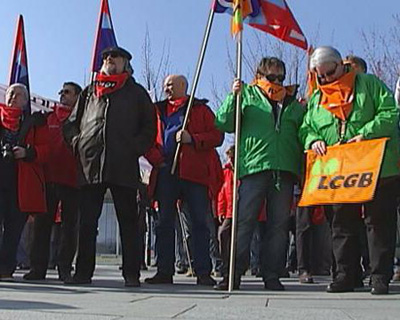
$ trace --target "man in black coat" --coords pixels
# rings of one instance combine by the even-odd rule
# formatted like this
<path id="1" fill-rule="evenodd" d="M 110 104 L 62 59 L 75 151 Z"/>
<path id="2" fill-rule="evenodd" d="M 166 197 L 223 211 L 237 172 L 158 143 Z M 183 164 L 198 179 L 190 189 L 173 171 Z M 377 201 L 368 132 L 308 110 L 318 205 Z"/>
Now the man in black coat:
<path id="1" fill-rule="evenodd" d="M 145 89 L 132 78 L 132 70 L 129 62 L 133 56 L 127 51 L 119 47 L 106 48 L 102 53 L 103 64 L 93 83 L 82 92 L 72 113 L 64 125 L 64 136 L 71 145 L 79 159 L 82 171 L 81 212 L 78 255 L 75 275 L 64 282 L 68 284 L 84 284 L 91 283 L 95 265 L 96 237 L 99 217 L 102 211 L 103 200 L 106 190 L 110 189 L 113 199 L 120 230 L 123 258 L 123 276 L 125 280 L 125 286 L 140 287 L 139 277 L 140 273 L 138 226 L 138 219 L 136 197 L 139 178 L 139 169 L 138 158 L 152 146 L 156 133 L 156 120 L 154 107 Z"/>

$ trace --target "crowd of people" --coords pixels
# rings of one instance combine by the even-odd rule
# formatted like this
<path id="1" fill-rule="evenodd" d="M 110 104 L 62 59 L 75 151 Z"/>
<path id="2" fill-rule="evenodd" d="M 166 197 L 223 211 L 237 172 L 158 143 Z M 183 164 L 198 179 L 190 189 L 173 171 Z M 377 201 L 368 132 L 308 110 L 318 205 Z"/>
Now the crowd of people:
<path id="1" fill-rule="evenodd" d="M 132 78 L 131 54 L 123 48 L 111 47 L 102 52 L 102 67 L 90 85 L 83 89 L 76 83 L 66 82 L 60 92 L 60 103 L 51 113 L 29 112 L 29 92 L 23 84 L 15 84 L 8 87 L 4 104 L 0 105 L 1 126 L 0 189 L 0 210 L 3 231 L 0 252 L 0 281 L 11 280 L 16 267 L 17 246 L 29 215 L 33 220 L 33 236 L 30 255 L 30 271 L 22 278 L 32 281 L 45 279 L 49 260 L 51 229 L 56 218 L 61 221 L 57 267 L 60 280 L 69 285 L 91 284 L 96 263 L 96 239 L 105 193 L 110 190 L 118 221 L 122 247 L 122 275 L 127 287 L 140 287 L 140 269 L 143 265 L 145 221 L 143 213 L 148 209 L 156 213 L 155 244 L 157 272 L 143 281 L 148 284 L 173 284 L 174 273 L 190 271 L 197 277 L 197 285 L 212 286 L 217 290 L 228 290 L 234 186 L 234 169 L 238 170 L 238 189 L 236 259 L 233 277 L 234 289 L 240 289 L 242 275 L 251 267 L 251 273 L 261 277 L 267 290 L 285 290 L 280 279 L 297 270 L 300 283 L 312 283 L 315 272 L 312 226 L 327 220 L 331 237 L 321 254 L 329 258 L 327 270 L 333 276 L 326 292 L 349 292 L 364 285 L 365 276 L 370 276 L 371 294 L 388 294 L 390 280 L 400 280 L 400 271 L 394 272 L 399 190 L 399 128 L 400 80 L 396 92 L 397 104 L 393 93 L 378 77 L 367 73 L 367 64 L 359 57 L 349 56 L 344 60 L 334 47 L 318 47 L 309 54 L 309 97 L 298 97 L 298 85 L 285 86 L 286 67 L 283 61 L 275 57 L 262 58 L 249 85 L 235 78 L 231 90 L 215 115 L 204 99 L 194 99 L 189 110 L 188 81 L 183 75 L 168 75 L 163 82 L 165 100 L 153 103 L 145 89 Z M 375 195 L 372 201 L 297 208 L 297 203 L 304 181 L 304 150 L 311 150 L 322 157 L 330 146 L 388 137 Z M 224 133 L 235 133 L 236 96 L 241 94 L 241 131 L 238 145 L 229 147 L 226 153 L 228 160 L 224 167 L 216 150 L 224 142 Z M 144 186 L 140 176 L 139 159 L 143 155 L 152 166 L 149 184 Z M 211 275 L 223 276 L 218 284 Z M 236 148 L 239 156 L 236 164 L 233 157 Z M 72 276 L 74 257 L 76 256 L 75 272 Z M 290 234 L 296 245 L 290 247 Z M 187 126 L 182 126 L 187 116 Z"/>

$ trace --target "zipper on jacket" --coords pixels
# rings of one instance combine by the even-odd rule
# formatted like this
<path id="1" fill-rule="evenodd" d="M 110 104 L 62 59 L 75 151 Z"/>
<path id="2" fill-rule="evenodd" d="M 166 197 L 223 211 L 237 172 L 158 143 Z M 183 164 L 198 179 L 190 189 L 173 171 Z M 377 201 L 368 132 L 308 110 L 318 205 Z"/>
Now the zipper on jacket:
<path id="1" fill-rule="evenodd" d="M 98 178 L 100 182 L 103 182 L 103 171 L 105 162 L 106 154 L 106 122 L 109 105 L 109 97 L 106 97 L 106 104 L 102 121 L 103 130 L 102 134 L 103 146 L 103 152 L 102 152 L 100 157 L 99 172 L 99 176 Z"/>
<path id="2" fill-rule="evenodd" d="M 280 131 L 280 127 L 283 110 L 283 103 L 279 102 L 278 101 L 276 105 L 277 111 L 277 117 L 275 123 L 275 130 L 278 134 Z"/>

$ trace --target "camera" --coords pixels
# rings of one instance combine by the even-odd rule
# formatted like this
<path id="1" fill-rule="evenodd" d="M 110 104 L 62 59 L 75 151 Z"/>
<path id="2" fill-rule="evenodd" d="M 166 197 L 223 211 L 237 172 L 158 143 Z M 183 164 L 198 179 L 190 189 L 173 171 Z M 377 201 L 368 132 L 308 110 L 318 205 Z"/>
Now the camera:
<path id="1" fill-rule="evenodd" d="M 4 161 L 9 162 L 13 161 L 14 159 L 13 147 L 11 144 L 7 143 L 6 143 L 1 146 L 1 156 Z"/>

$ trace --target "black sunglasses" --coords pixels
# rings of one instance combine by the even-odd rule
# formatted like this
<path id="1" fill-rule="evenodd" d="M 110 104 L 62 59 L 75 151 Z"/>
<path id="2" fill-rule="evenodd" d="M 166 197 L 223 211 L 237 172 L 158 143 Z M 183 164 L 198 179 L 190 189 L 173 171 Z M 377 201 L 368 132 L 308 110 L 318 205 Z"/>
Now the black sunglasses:
<path id="1" fill-rule="evenodd" d="M 318 79 L 327 79 L 325 78 L 333 76 L 336 72 L 339 65 L 336 63 L 334 68 L 333 69 L 329 71 L 324 74 L 319 74 L 317 75 Z"/>
<path id="2" fill-rule="evenodd" d="M 103 60 L 108 58 L 109 57 L 114 58 L 121 57 L 121 54 L 114 52 L 110 52 L 112 53 L 107 53 L 103 55 Z"/>
<path id="3" fill-rule="evenodd" d="M 66 94 L 70 94 L 71 92 L 71 90 L 67 89 L 63 89 L 58 92 L 59 95 Z"/>
<path id="4" fill-rule="evenodd" d="M 285 79 L 285 75 L 277 75 L 273 74 L 269 74 L 264 76 L 267 80 L 271 82 L 275 82 L 277 79 L 279 82 L 283 82 Z"/>

